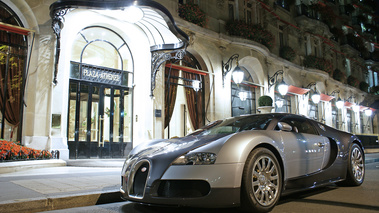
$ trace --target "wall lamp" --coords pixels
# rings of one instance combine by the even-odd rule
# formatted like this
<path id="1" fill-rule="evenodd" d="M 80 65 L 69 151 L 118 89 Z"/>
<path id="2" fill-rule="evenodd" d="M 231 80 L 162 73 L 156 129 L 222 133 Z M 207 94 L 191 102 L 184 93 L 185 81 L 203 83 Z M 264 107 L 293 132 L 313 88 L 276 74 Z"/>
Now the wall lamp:
<path id="1" fill-rule="evenodd" d="M 313 92 L 312 96 L 311 97 L 311 98 L 313 102 L 313 103 L 318 104 L 320 102 L 321 98 L 320 94 L 317 91 L 316 84 L 315 82 L 311 82 L 311 84 L 310 82 L 306 88 L 308 88 L 312 90 Z M 310 88 L 313 86 L 314 86 L 314 90 Z"/>
<path id="2" fill-rule="evenodd" d="M 338 96 L 338 98 L 336 102 L 336 105 L 338 109 L 340 109 L 344 106 L 344 102 L 340 97 L 339 95 L 340 91 L 341 90 L 334 90 L 330 95 L 330 96 L 334 96 L 337 92 Z"/>
<path id="3" fill-rule="evenodd" d="M 289 87 L 284 81 L 284 77 L 283 75 L 284 71 L 282 70 L 278 70 L 271 78 L 268 74 L 268 86 L 270 90 L 270 87 L 276 84 L 278 80 L 278 75 L 281 75 L 282 77 L 281 81 L 278 86 L 278 90 L 279 92 L 282 96 L 286 95 L 288 91 L 288 87 Z"/>
<path id="4" fill-rule="evenodd" d="M 366 116 L 370 117 L 372 115 L 372 111 L 369 107 L 369 109 L 367 109 L 364 111 Z"/>
<path id="5" fill-rule="evenodd" d="M 233 80 L 236 84 L 240 84 L 243 80 L 244 76 L 244 72 L 239 66 L 238 62 L 239 54 L 235 54 L 231 56 L 225 64 L 222 60 L 222 64 L 223 86 L 224 88 L 224 84 L 225 80 L 227 74 L 231 71 L 232 65 L 233 60 L 236 60 L 236 67 L 234 68 L 232 76 Z"/>
<path id="6" fill-rule="evenodd" d="M 355 113 L 359 112 L 360 108 L 361 107 L 352 100 L 355 98 L 353 95 L 351 96 L 346 100 L 349 102 L 353 104 L 352 108 L 354 112 L 357 112 Z"/>
<path id="7" fill-rule="evenodd" d="M 198 92 L 201 88 L 201 81 L 199 80 L 192 80 L 192 86 L 195 92 Z"/>

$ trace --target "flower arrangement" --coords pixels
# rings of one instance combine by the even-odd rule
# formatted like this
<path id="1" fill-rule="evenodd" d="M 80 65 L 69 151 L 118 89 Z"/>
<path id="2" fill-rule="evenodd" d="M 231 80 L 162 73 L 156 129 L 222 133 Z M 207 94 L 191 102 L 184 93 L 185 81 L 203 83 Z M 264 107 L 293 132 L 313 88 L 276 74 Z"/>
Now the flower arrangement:
<path id="1" fill-rule="evenodd" d="M 338 81 L 343 82 L 346 77 L 346 74 L 340 70 L 339 69 L 335 69 L 337 70 L 334 70 L 333 75 L 333 79 L 337 80 Z"/>
<path id="2" fill-rule="evenodd" d="M 296 55 L 295 51 L 290 47 L 288 46 L 285 46 L 281 47 L 279 54 L 280 56 L 281 57 L 289 61 L 293 61 L 295 59 Z"/>
<path id="3" fill-rule="evenodd" d="M 227 32 L 229 33 L 229 35 L 242 37 L 246 39 L 252 40 L 262 44 L 267 47 L 271 48 L 275 45 L 275 41 L 274 37 L 270 32 L 259 25 L 255 25 L 247 24 L 243 21 L 239 20 L 235 21 L 231 21 L 227 23 L 225 27 Z"/>
<path id="4" fill-rule="evenodd" d="M 197 4 L 191 3 L 185 3 L 187 4 L 183 4 L 179 5 L 179 17 L 180 17 L 185 20 L 195 24 L 202 27 L 205 27 L 207 21 L 205 13 L 203 12 Z"/>
<path id="5" fill-rule="evenodd" d="M 328 60 L 314 56 L 310 55 L 307 56 L 306 55 L 303 62 L 305 67 L 311 68 L 315 68 L 327 72 L 330 76 L 333 75 L 333 67 L 332 63 Z"/>
<path id="6" fill-rule="evenodd" d="M 347 84 L 354 87 L 358 87 L 360 82 L 359 81 L 355 76 L 350 75 L 347 79 Z"/>
<path id="7" fill-rule="evenodd" d="M 48 151 L 44 150 L 38 150 L 22 146 L 21 145 L 14 142 L 7 141 L 3 140 L 0 140 L 0 161 L 17 160 L 39 159 L 50 159 L 52 158 L 52 154 Z"/>

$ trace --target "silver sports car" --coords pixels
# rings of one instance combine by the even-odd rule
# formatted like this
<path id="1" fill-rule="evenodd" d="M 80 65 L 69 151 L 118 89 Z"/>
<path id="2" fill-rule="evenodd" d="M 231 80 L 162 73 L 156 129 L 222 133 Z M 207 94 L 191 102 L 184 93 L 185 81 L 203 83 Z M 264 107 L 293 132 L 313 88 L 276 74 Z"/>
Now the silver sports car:
<path id="1" fill-rule="evenodd" d="M 278 113 L 235 117 L 216 121 L 182 138 L 158 140 L 142 144 L 133 149 L 126 160 L 122 170 L 121 192 L 124 199 L 141 203 L 151 204 L 217 208 L 221 207 L 240 206 L 245 210 L 256 212 L 266 212 L 271 210 L 278 201 L 281 195 L 297 191 L 335 183 L 342 185 L 358 186 L 363 183 L 365 171 L 363 147 L 359 139 L 354 135 L 334 129 L 319 122 L 298 115 Z"/>

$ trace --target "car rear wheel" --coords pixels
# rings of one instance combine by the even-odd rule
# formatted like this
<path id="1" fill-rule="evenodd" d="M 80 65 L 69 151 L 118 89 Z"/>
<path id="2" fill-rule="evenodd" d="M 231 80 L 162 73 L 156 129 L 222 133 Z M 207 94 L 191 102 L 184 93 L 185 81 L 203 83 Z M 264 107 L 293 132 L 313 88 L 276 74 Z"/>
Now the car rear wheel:
<path id="1" fill-rule="evenodd" d="M 282 187 L 282 175 L 280 166 L 274 154 L 269 150 L 265 148 L 257 148 L 251 152 L 246 162 L 244 169 L 242 180 L 242 184 L 241 191 L 242 195 L 241 206 L 245 211 L 254 212 L 267 212 L 271 211 L 278 201 L 281 193 Z"/>
<path id="2" fill-rule="evenodd" d="M 359 145 L 355 143 L 351 145 L 349 156 L 347 174 L 346 180 L 342 182 L 343 185 L 352 186 L 358 186 L 362 184 L 364 179 L 365 172 L 364 155 L 363 151 Z"/>

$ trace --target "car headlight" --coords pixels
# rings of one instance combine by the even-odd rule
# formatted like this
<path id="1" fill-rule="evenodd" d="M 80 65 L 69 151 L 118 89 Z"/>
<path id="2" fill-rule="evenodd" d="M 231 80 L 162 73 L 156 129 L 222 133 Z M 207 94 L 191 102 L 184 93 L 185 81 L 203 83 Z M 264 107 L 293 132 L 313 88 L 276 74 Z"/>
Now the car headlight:
<path id="1" fill-rule="evenodd" d="M 173 165 L 205 165 L 214 164 L 216 160 L 217 156 L 216 154 L 212 153 L 200 152 L 202 153 L 192 153 L 183 155 L 177 158 L 173 163 Z"/>

